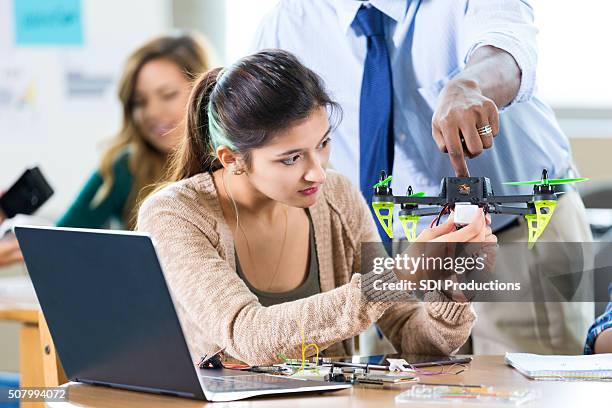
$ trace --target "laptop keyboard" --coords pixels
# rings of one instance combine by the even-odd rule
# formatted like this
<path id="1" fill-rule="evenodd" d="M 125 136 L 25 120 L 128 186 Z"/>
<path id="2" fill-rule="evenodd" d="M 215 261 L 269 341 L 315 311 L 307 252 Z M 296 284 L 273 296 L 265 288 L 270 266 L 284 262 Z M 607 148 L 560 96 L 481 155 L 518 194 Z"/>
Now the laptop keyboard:
<path id="1" fill-rule="evenodd" d="M 251 375 L 214 377 L 201 376 L 202 380 L 207 391 L 216 392 L 224 392 L 243 391 L 269 389 L 283 389 L 289 387 L 299 385 L 307 386 L 309 384 L 305 381 L 264 374 L 255 374 Z M 295 383 L 298 381 L 304 384 Z"/>

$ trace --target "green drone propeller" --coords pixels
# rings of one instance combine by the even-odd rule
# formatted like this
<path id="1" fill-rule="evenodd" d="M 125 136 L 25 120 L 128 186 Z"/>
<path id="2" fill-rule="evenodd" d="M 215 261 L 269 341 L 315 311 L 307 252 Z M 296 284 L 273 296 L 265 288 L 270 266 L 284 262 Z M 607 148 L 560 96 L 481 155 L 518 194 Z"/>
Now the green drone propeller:
<path id="1" fill-rule="evenodd" d="M 373 186 L 373 188 L 381 187 L 383 186 L 387 186 L 392 180 L 392 175 L 389 176 L 383 180 L 380 181 Z"/>
<path id="2" fill-rule="evenodd" d="M 373 187 L 374 188 L 385 186 L 387 186 L 392 180 L 393 176 L 389 174 L 389 176 L 375 184 Z M 425 196 L 425 192 L 409 193 L 413 190 L 410 187 L 407 196 L 412 197 L 421 197 Z"/>
<path id="3" fill-rule="evenodd" d="M 557 204 L 556 200 L 534 200 L 533 204 L 535 208 L 535 214 L 525 214 L 528 225 L 528 239 L 530 250 L 541 235 L 542 235 L 552 216 Z M 540 180 L 507 182 L 502 183 L 506 185 L 524 185 L 545 186 L 565 184 L 587 181 L 589 178 L 572 178 L 548 179 L 548 171 L 544 169 Z"/>
<path id="4" fill-rule="evenodd" d="M 553 185 L 574 183 L 579 182 L 588 181 L 590 178 L 564 178 L 560 179 L 546 179 L 527 181 L 523 181 L 505 182 L 501 184 L 508 185 L 539 185 L 541 184 L 546 185 L 548 184 Z"/>

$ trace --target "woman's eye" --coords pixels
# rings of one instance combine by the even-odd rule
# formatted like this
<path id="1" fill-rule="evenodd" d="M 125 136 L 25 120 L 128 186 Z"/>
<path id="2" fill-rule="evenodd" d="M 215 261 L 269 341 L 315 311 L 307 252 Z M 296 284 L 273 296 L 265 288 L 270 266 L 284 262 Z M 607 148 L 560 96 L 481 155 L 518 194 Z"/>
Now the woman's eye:
<path id="1" fill-rule="evenodd" d="M 162 95 L 163 98 L 167 100 L 171 99 L 178 95 L 178 93 L 179 92 L 175 91 L 173 92 L 172 92 Z"/>
<path id="2" fill-rule="evenodd" d="M 291 165 L 295 164 L 295 163 L 300 157 L 300 155 L 295 155 L 285 160 L 280 161 L 285 165 Z"/>
<path id="3" fill-rule="evenodd" d="M 321 149 L 323 149 L 328 146 L 331 141 L 331 137 L 326 138 L 322 143 L 321 143 L 319 147 Z"/>

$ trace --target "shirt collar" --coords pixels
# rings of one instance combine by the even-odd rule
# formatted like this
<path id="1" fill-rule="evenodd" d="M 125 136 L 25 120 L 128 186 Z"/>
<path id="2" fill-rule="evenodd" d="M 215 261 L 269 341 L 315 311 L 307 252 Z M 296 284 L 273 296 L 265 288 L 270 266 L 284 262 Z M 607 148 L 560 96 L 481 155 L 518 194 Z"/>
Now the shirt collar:
<path id="1" fill-rule="evenodd" d="M 408 7 L 411 0 L 372 0 L 368 1 L 348 0 L 336 0 L 331 4 L 334 4 L 340 26 L 343 32 L 346 33 L 350 27 L 361 5 L 369 3 L 397 22 L 399 23 L 405 18 Z"/>

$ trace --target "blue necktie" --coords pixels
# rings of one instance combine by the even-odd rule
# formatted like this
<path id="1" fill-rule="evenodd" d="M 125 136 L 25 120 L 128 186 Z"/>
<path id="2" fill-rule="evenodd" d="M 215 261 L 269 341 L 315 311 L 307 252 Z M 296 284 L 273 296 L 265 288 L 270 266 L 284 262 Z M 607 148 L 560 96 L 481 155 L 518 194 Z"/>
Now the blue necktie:
<path id="1" fill-rule="evenodd" d="M 361 6 L 356 15 L 356 21 L 367 38 L 367 55 L 365 60 L 361 90 L 359 120 L 360 150 L 360 188 L 366 200 L 370 205 L 373 193 L 373 185 L 377 183 L 381 170 L 391 173 L 393 166 L 394 140 L 392 129 L 392 82 L 390 62 L 384 34 L 384 14 L 374 7 Z M 387 235 L 379 224 L 378 226 L 381 237 L 388 241 Z"/>

